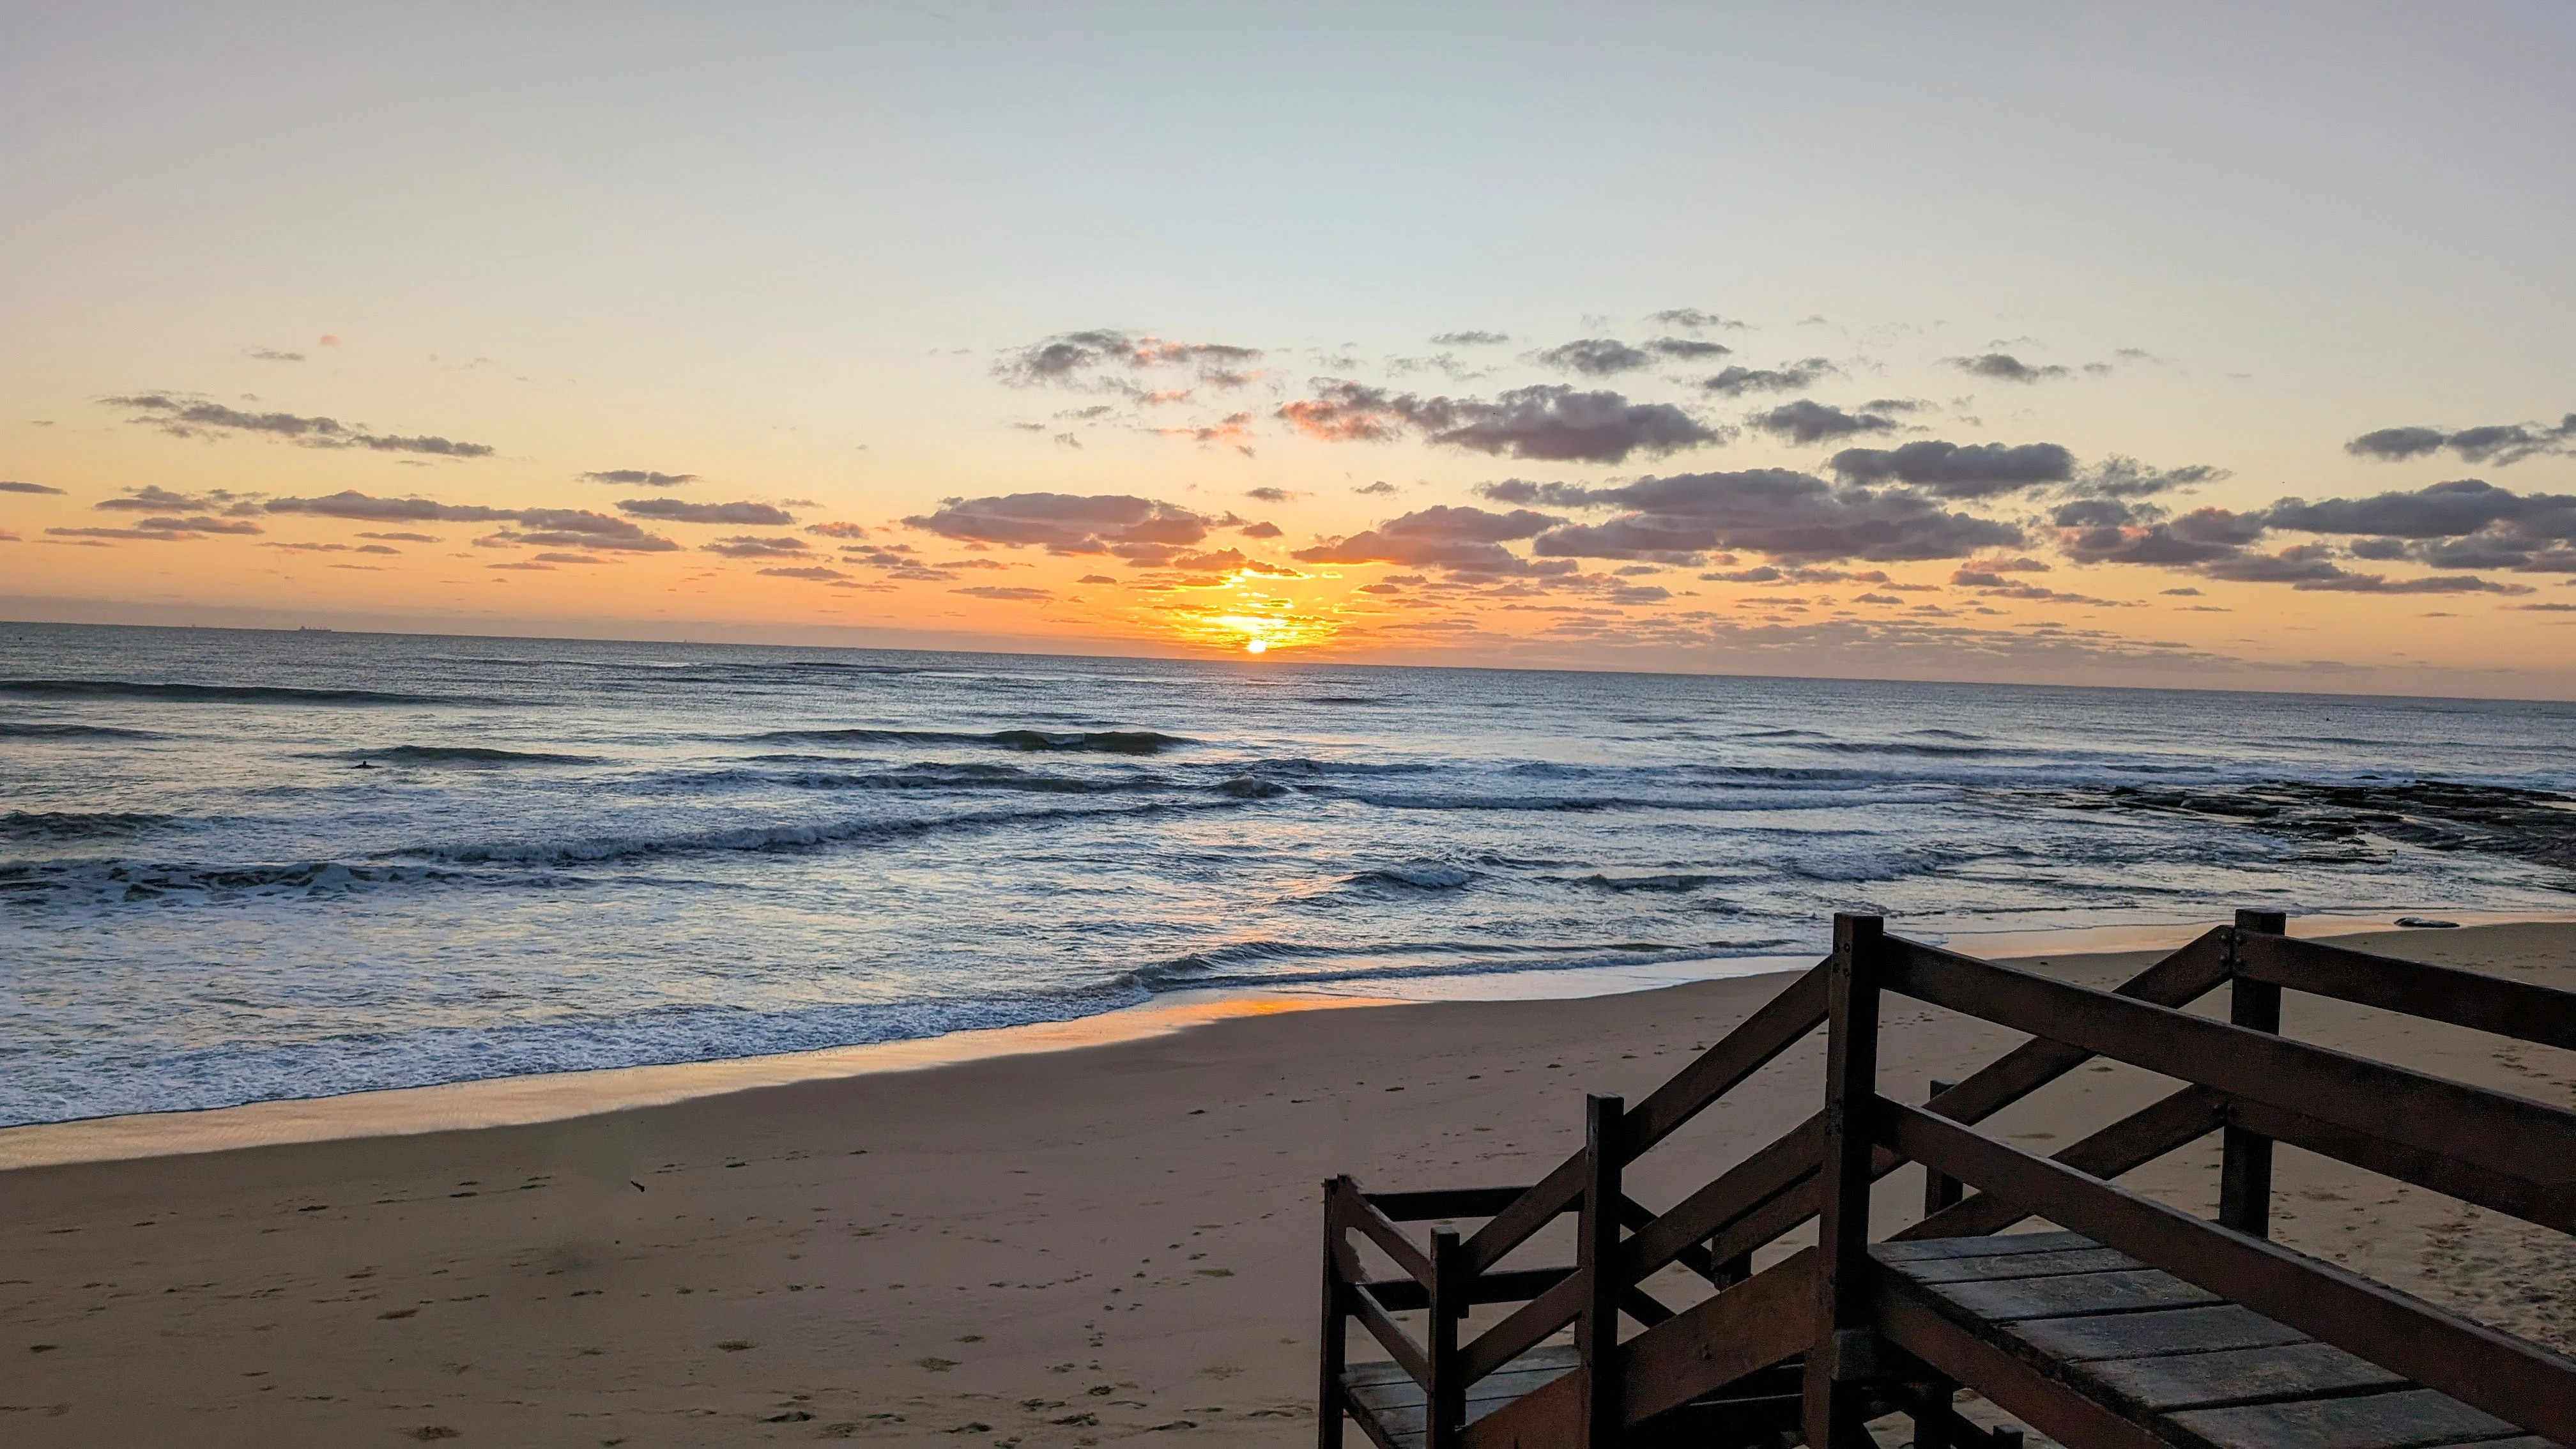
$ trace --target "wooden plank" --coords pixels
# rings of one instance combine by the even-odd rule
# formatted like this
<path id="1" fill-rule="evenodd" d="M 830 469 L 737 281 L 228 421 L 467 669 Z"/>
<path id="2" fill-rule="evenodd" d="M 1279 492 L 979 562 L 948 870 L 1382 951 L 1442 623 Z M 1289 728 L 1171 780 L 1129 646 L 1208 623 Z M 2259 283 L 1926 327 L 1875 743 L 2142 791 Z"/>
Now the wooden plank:
<path id="1" fill-rule="evenodd" d="M 1324 1251 L 1322 1265 L 1318 1372 L 1317 1449 L 1342 1449 L 1345 1414 L 1343 1375 L 1347 1344 L 1345 1283 L 1356 1276 L 1339 1218 L 1337 1200 L 1346 1179 L 1337 1177 L 1323 1183 Z"/>
<path id="2" fill-rule="evenodd" d="M 2207 1449 L 2277 1449 L 2294 1445 L 2304 1449 L 2415 1449 L 2504 1437 L 2516 1433 L 2515 1427 L 2430 1390 L 2412 1389 L 2394 1393 L 2182 1412 L 2169 1417 L 2168 1422 Z"/>
<path id="3" fill-rule="evenodd" d="M 2018 1029 L 2065 1041 L 2132 1064 L 2428 1152 L 2468 1161 L 2490 1171 L 2559 1189 L 2576 1189 L 2576 1113 L 2043 977 L 1896 938 L 1888 939 L 1888 988 Z"/>
<path id="4" fill-rule="evenodd" d="M 2055 1153 L 2051 1159 L 2096 1178 L 2112 1179 L 2222 1127 L 2225 1097 L 2205 1087 L 2191 1085 Z M 1981 1235 L 2000 1232 L 2028 1216 L 2027 1210 L 1992 1194 L 1977 1194 L 1896 1234 L 1898 1240 L 1928 1239 L 1960 1234 Z"/>
<path id="5" fill-rule="evenodd" d="M 1642 1333 L 1623 1346 L 1624 1421 L 1638 1424 L 1768 1367 L 1806 1348 L 1815 1339 L 1816 1254 L 1809 1248 L 1680 1313 L 1673 1320 Z"/>
<path id="6" fill-rule="evenodd" d="M 1617 1152 L 1625 1103 L 1617 1095 L 1589 1094 L 1586 1101 L 1586 1158 L 1590 1169 L 1579 1215 L 1576 1282 L 1584 1294 L 1574 1333 L 1584 1405 L 1577 1449 L 1614 1449 L 1619 1425 L 1619 1317 L 1625 1286 L 1619 1274 L 1623 1160 Z"/>
<path id="7" fill-rule="evenodd" d="M 2205 1286 L 2227 1298 L 2545 1436 L 2576 1444 L 2576 1362 L 2332 1265 L 2209 1224 L 2174 1208 L 1990 1140 L 1924 1112 L 1881 1099 L 1877 1115 L 1880 1129 L 1896 1149 L 1986 1189 L 2020 1200 L 2038 1214 Z"/>
<path id="8" fill-rule="evenodd" d="M 1394 1361 L 1418 1384 L 1428 1383 L 1430 1376 L 1430 1367 L 1424 1351 L 1365 1290 L 1354 1288 L 1350 1293 L 1352 1314 L 1386 1350 Z"/>
<path id="9" fill-rule="evenodd" d="M 2309 1342 L 2308 1336 L 2238 1305 L 2165 1311 L 2026 1321 L 2009 1326 L 2006 1332 L 2042 1358 L 2069 1363 L 2251 1348 Z"/>
<path id="10" fill-rule="evenodd" d="M 1917 1282 L 1933 1284 L 2039 1278 L 2075 1274 L 2089 1274 L 2142 1270 L 2146 1265 L 2118 1250 L 2089 1246 L 2067 1250 L 2000 1255 L 1983 1255 L 1924 1260 L 1897 1265 L 1892 1269 Z"/>
<path id="11" fill-rule="evenodd" d="M 1888 1340 L 1956 1382 L 1974 1385 L 1982 1396 L 2061 1443 L 2093 1449 L 2172 1449 L 2155 1435 L 2048 1376 L 2016 1354 L 1949 1320 L 1929 1302 L 1928 1291 L 1891 1273 L 1881 1273 L 1876 1317 L 1880 1331 Z"/>
<path id="12" fill-rule="evenodd" d="M 2151 1414 L 2367 1392 L 2384 1392 L 2412 1387 L 2404 1378 L 2332 1346 L 2311 1341 L 2274 1346 L 2101 1361 L 2070 1370 L 2070 1378 L 2095 1387 L 2098 1397 L 2109 1398 L 2142 1413 Z"/>
<path id="13" fill-rule="evenodd" d="M 1943 1237 L 1914 1241 L 1893 1240 L 1872 1245 L 1872 1255 L 1888 1265 L 1924 1263 L 1951 1258 L 1973 1258 L 2038 1253 L 2053 1253 L 2100 1248 L 2099 1244 L 2081 1234 L 2061 1231 L 2020 1234 Z"/>
<path id="14" fill-rule="evenodd" d="M 2008 1324 L 2025 1320 L 2217 1305 L 2225 1301 L 2220 1296 L 2167 1273 L 2150 1269 L 1927 1285 L 1927 1290 L 1959 1306 L 1966 1314 L 1991 1323 Z"/>
<path id="15" fill-rule="evenodd" d="M 1367 1200 L 1389 1219 L 1398 1222 L 1490 1216 L 1514 1204 L 1532 1189 L 1525 1187 L 1498 1187 L 1367 1193 Z"/>
<path id="16" fill-rule="evenodd" d="M 2257 1237 L 2269 1237 L 2272 1189 L 2273 1141 L 2231 1118 L 2223 1130 L 2220 1203 L 2217 1220 L 2230 1229 Z M 2237 973 L 2230 983 L 2230 1023 L 2238 1028 L 2277 1035 L 2280 1031 L 2281 987 Z M 2231 968 L 2240 963 L 2245 944 L 2264 935 L 2278 936 L 2286 930 L 2286 918 L 2282 913 L 2239 910 L 2229 949 Z"/>
<path id="17" fill-rule="evenodd" d="M 1585 1302 L 1585 1284 L 1579 1276 L 1569 1272 L 1562 1280 L 1504 1318 L 1461 1349 L 1462 1371 L 1471 1382 L 1515 1359 L 1575 1319 Z"/>
<path id="18" fill-rule="evenodd" d="M 1820 1113 L 1753 1153 L 1638 1230 L 1623 1249 L 1623 1272 L 1631 1282 L 1640 1280 L 1676 1260 L 1704 1240 L 1740 1222 L 1813 1178 L 1821 1149 L 1824 1121 Z M 1797 1217 L 1763 1239 L 1764 1243 L 1814 1212 L 1810 1205 L 1797 1212 Z M 1713 1255 L 1721 1261 L 1736 1254 L 1730 1249 Z"/>
<path id="19" fill-rule="evenodd" d="M 1467 1426 L 1461 1441 L 1462 1449 L 1568 1449 L 1581 1429 L 1582 1403 L 1579 1373 L 1566 1373 Z"/>
<path id="20" fill-rule="evenodd" d="M 1536 1297 L 1574 1271 L 1570 1266 L 1491 1273 L 1472 1281 L 1465 1296 L 1470 1304 L 1517 1303 Z M 1389 1312 L 1417 1311 L 1428 1307 L 1430 1290 L 1410 1279 L 1371 1279 L 1359 1280 Z"/>
<path id="21" fill-rule="evenodd" d="M 2576 1184 L 2552 1186 L 2501 1173 L 2439 1153 L 2424 1151 L 2256 1102 L 2225 1098 L 2224 1113 L 2249 1129 L 2335 1159 L 2564 1232 L 2576 1233 Z"/>
<path id="22" fill-rule="evenodd" d="M 1723 1038 L 1646 1097 L 1627 1117 L 1619 1145 L 1625 1162 L 1631 1162 L 1672 1134 L 1709 1105 L 1826 1022 L 1826 962 L 1820 962 L 1778 993 Z"/>
<path id="23" fill-rule="evenodd" d="M 1582 1153 L 1578 1152 L 1561 1163 L 1516 1202 L 1501 1210 L 1466 1240 L 1465 1256 L 1473 1272 L 1484 1272 L 1542 1228 L 1576 1206 L 1588 1172 Z"/>
<path id="24" fill-rule="evenodd" d="M 1394 1260 L 1398 1268 L 1418 1282 L 1427 1284 L 1431 1276 L 1431 1264 L 1423 1249 L 1411 1241 L 1398 1226 L 1375 1208 L 1348 1177 L 1342 1179 L 1350 1187 L 1337 1198 L 1342 1220 L 1346 1226 L 1358 1229 Z"/>
<path id="25" fill-rule="evenodd" d="M 2239 974 L 2276 985 L 2562 1048 L 2576 1049 L 2576 993 L 2474 972 L 2405 961 L 2320 942 L 2278 937 L 2239 944 Z"/>

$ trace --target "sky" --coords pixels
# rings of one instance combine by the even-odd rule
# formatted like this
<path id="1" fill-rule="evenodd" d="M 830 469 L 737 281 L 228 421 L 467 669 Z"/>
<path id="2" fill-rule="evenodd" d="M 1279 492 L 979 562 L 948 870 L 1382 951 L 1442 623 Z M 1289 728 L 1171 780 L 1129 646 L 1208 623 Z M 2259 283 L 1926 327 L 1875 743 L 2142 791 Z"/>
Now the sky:
<path id="1" fill-rule="evenodd" d="M 2554 4 L 2137 7 L 1068 5 L 12 6 L 0 24 L 0 617 L 1816 675 L 2576 698 L 2576 86 L 2576 12 Z"/>

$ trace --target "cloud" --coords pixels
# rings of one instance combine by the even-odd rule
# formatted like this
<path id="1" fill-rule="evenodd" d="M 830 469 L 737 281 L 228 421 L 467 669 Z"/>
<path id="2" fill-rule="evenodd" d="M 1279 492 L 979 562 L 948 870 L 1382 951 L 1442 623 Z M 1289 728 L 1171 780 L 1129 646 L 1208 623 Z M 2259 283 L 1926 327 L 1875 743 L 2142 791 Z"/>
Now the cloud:
<path id="1" fill-rule="evenodd" d="M 2072 376 L 2072 369 L 2057 365 L 2031 365 L 2006 352 L 1989 352 L 1980 355 L 1943 358 L 1942 363 L 1974 376 L 1991 380 L 2027 384 Z"/>
<path id="2" fill-rule="evenodd" d="M 1539 352 L 1535 360 L 1546 366 L 1602 377 L 1652 366 L 1656 359 L 1654 354 L 1615 339 L 1591 338 L 1573 341 Z"/>
<path id="3" fill-rule="evenodd" d="M 369 531 L 357 533 L 356 537 L 381 540 L 435 544 L 441 541 L 440 537 L 413 532 L 381 532 Z"/>
<path id="4" fill-rule="evenodd" d="M 1260 501 L 1272 503 L 1285 503 L 1299 496 L 1286 489 L 1277 487 L 1265 486 L 1247 490 L 1244 496 Z"/>
<path id="5" fill-rule="evenodd" d="M 808 545 L 795 537 L 763 537 L 742 535 L 722 538 L 701 546 L 701 550 L 732 558 L 803 557 L 808 555 Z"/>
<path id="6" fill-rule="evenodd" d="M 487 569 L 502 571 L 555 571 L 553 565 L 531 561 L 512 561 L 485 565 Z"/>
<path id="7" fill-rule="evenodd" d="M 699 475 L 684 473 L 673 474 L 650 470 L 628 469 L 614 469 L 586 472 L 579 475 L 580 481 L 624 486 L 675 487 L 697 482 Z"/>
<path id="8" fill-rule="evenodd" d="M 1922 488 L 1941 498 L 1976 499 L 2070 481 L 2075 475 L 2075 457 L 2068 449 L 2055 443 L 1958 445 L 1944 441 L 1922 440 L 1890 449 L 1852 448 L 1835 453 L 1830 464 L 1836 474 L 1851 482 L 1872 484 L 1894 482 Z"/>
<path id="9" fill-rule="evenodd" d="M 299 352 L 268 349 L 252 349 L 247 355 L 256 360 L 283 362 L 301 362 L 306 360 L 306 354 Z"/>
<path id="10" fill-rule="evenodd" d="M 346 490 L 319 498 L 281 498 L 268 500 L 263 506 L 269 513 L 293 513 L 365 520 L 467 521 L 471 522 L 515 520 L 521 511 L 472 505 L 450 505 L 423 498 L 381 498 Z"/>
<path id="11" fill-rule="evenodd" d="M 1720 329 L 1746 330 L 1748 324 L 1695 308 L 1685 307 L 1662 310 L 1649 314 L 1646 320 L 1664 326 L 1689 331 Z"/>
<path id="12" fill-rule="evenodd" d="M 1201 382 L 1220 387 L 1239 387 L 1254 379 L 1247 367 L 1263 355 L 1259 349 L 1215 343 L 1187 343 L 1105 329 L 1097 329 L 1059 335 L 1007 355 L 995 367 L 995 374 L 1015 386 L 1103 386 L 1136 395 L 1145 391 L 1129 380 L 1100 374 L 1179 366 L 1194 367 Z"/>
<path id="13" fill-rule="evenodd" d="M 1249 412 L 1239 412 L 1229 415 L 1210 425 L 1155 429 L 1159 435 L 1186 438 L 1197 442 L 1227 445 L 1248 457 L 1253 455 Z"/>
<path id="14" fill-rule="evenodd" d="M 819 565 L 810 565 L 799 567 L 768 567 L 757 570 L 758 575 L 793 578 L 811 581 L 824 582 L 845 579 L 851 576 L 842 571 Z"/>
<path id="15" fill-rule="evenodd" d="M 1111 576 L 1096 574 L 1086 574 L 1077 579 L 1077 584 L 1088 585 L 1116 585 L 1119 581 Z"/>
<path id="16" fill-rule="evenodd" d="M 229 432 L 261 433 L 286 438 L 301 446 L 415 453 L 467 458 L 490 456 L 495 451 L 490 445 L 455 441 L 436 435 L 385 435 L 343 425 L 328 417 L 306 417 L 281 412 L 247 413 L 215 402 L 166 394 L 139 394 L 104 398 L 103 403 L 139 414 L 133 419 L 179 437 L 200 437 Z"/>
<path id="17" fill-rule="evenodd" d="M 155 485 L 147 485 L 121 496 L 105 499 L 93 505 L 94 509 L 104 511 L 165 512 L 212 509 L 236 502 L 238 496 L 223 490 L 214 490 L 203 496 L 183 494 Z"/>
<path id="18" fill-rule="evenodd" d="M 2201 508 L 2166 521 L 2158 510 L 2107 500 L 2088 500 L 2060 506 L 2052 516 L 2060 547 L 2079 563 L 2121 563 L 2176 567 L 2206 565 L 2234 558 L 2261 536 L 2266 526 L 2261 514 L 2242 514 L 2218 508 Z"/>
<path id="19" fill-rule="evenodd" d="M 2352 455 L 2395 461 L 2428 455 L 2446 448 L 2467 462 L 2508 466 L 2534 456 L 2576 451 L 2576 413 L 2568 413 L 2556 426 L 2536 423 L 2487 425 L 2451 432 L 2429 427 L 2397 427 L 2368 432 L 2347 442 L 2344 449 Z"/>
<path id="20" fill-rule="evenodd" d="M 1366 485 L 1354 486 L 1352 490 L 1355 494 L 1377 496 L 1389 496 L 1399 491 L 1395 485 L 1383 480 L 1378 480 Z"/>
<path id="21" fill-rule="evenodd" d="M 1896 431 L 1901 425 L 1886 415 L 1864 412 L 1857 415 L 1804 398 L 1748 417 L 1747 422 L 1756 429 L 1801 444 L 1815 444 L 1864 433 Z"/>
<path id="22" fill-rule="evenodd" d="M 1633 403 L 1616 391 L 1579 392 L 1567 385 L 1540 385 L 1504 391 L 1491 401 L 1397 394 L 1363 384 L 1317 380 L 1317 398 L 1286 403 L 1277 413 L 1299 432 L 1324 441 L 1383 440 L 1406 428 L 1417 430 L 1431 443 L 1529 459 L 1617 463 L 1635 452 L 1660 454 L 1722 440 L 1723 436 L 1671 404 Z"/>
<path id="23" fill-rule="evenodd" d="M 1280 537 L 1283 531 L 1277 524 L 1266 521 L 1255 521 L 1243 524 L 1236 530 L 1241 536 L 1257 539 L 1268 539 Z"/>
<path id="24" fill-rule="evenodd" d="M 1730 397 L 1756 392 L 1782 392 L 1798 390 L 1839 371 L 1827 358 L 1816 357 L 1785 364 L 1775 369 L 1756 369 L 1732 365 L 1701 382 L 1703 390 Z"/>
<path id="25" fill-rule="evenodd" d="M 630 521 L 585 510 L 544 508 L 504 509 L 478 505 L 454 505 L 423 498 L 382 498 L 352 490 L 322 497 L 269 499 L 263 506 L 268 513 L 302 514 L 374 522 L 415 521 L 508 522 L 521 524 L 528 532 L 499 531 L 491 538 L 502 543 L 566 546 L 624 552 L 664 552 L 677 550 L 681 545 L 648 533 Z M 435 542 L 428 535 L 388 535 Z"/>
<path id="26" fill-rule="evenodd" d="M 2155 469 L 2127 456 L 2111 455 L 2076 479 L 2068 491 L 2074 495 L 2113 498 L 2141 498 L 2218 481 L 2231 476 L 2229 470 L 2205 465 L 2192 465 L 2166 470 Z"/>
<path id="27" fill-rule="evenodd" d="M 793 516 L 774 506 L 755 502 L 695 503 L 673 498 L 645 498 L 618 501 L 617 507 L 628 515 L 669 522 L 766 526 L 784 526 L 795 523 Z"/>
<path id="28" fill-rule="evenodd" d="M 1531 538 L 1563 522 L 1563 518 L 1526 509 L 1498 513 L 1472 507 L 1443 505 L 1402 515 L 1371 530 L 1294 552 L 1291 557 L 1310 563 L 1382 563 L 1476 574 L 1515 575 L 1549 572 L 1501 547 L 1505 541 Z"/>
<path id="29" fill-rule="evenodd" d="M 188 517 L 153 517 L 140 520 L 130 528 L 48 528 L 48 535 L 77 538 L 175 542 L 195 540 L 210 535 L 255 535 L 264 532 L 256 523 L 237 519 L 222 519 L 200 515 Z"/>
<path id="30" fill-rule="evenodd" d="M 1429 340 L 1433 346 L 1486 346 L 1506 343 L 1511 340 L 1508 334 L 1494 331 L 1476 330 L 1464 330 L 1433 335 Z"/>
<path id="31" fill-rule="evenodd" d="M 1645 350 L 1669 359 L 1698 361 L 1730 354 L 1734 350 L 1724 344 L 1701 340 L 1670 337 L 1658 337 L 1644 344 Z"/>
<path id="32" fill-rule="evenodd" d="M 2576 495 L 2518 494 L 2474 478 L 2436 483 L 2412 492 L 2391 492 L 2360 499 L 2331 499 L 2313 503 L 2297 498 L 2280 499 L 2263 516 L 2271 527 L 2328 535 L 2365 536 L 2369 541 L 2355 549 L 2373 557 L 2408 557 L 2437 568 L 2481 567 L 2533 572 L 2576 573 Z"/>
<path id="33" fill-rule="evenodd" d="M 1026 493 L 1002 496 L 945 500 L 935 513 L 905 518 L 906 525 L 960 541 L 1041 547 L 1060 556 L 1112 554 L 1140 563 L 1162 563 L 1178 549 L 1199 544 L 1222 521 L 1167 503 L 1130 495 L 1078 495 L 1055 493 Z"/>
<path id="34" fill-rule="evenodd" d="M 953 593 L 994 600 L 1019 601 L 1030 601 L 1050 599 L 1054 596 L 1050 589 L 1020 586 L 968 586 L 949 590 Z"/>
<path id="35" fill-rule="evenodd" d="M 46 495 L 61 495 L 64 490 L 50 486 L 20 481 L 0 480 L 0 492 Z"/>
<path id="36" fill-rule="evenodd" d="M 2019 544 L 2024 536 L 2015 525 L 1945 510 L 1935 498 L 1910 488 L 1833 485 L 1809 474 L 1779 468 L 1642 478 L 1624 486 L 1598 488 L 1508 480 L 1478 490 L 1502 502 L 1541 502 L 1567 508 L 1626 510 L 1605 523 L 1554 528 L 1533 541 L 1537 555 L 1696 563 L 1716 549 L 1758 552 L 1776 560 L 1813 563 L 1849 559 L 1889 562 L 1966 556 L 1981 548 Z"/>

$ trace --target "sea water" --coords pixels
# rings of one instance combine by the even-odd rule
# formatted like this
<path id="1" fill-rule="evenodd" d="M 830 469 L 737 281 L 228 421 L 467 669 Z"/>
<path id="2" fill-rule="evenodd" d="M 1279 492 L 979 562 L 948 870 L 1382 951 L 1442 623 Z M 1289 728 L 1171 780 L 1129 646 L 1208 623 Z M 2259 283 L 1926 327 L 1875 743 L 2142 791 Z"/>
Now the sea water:
<path id="1" fill-rule="evenodd" d="M 1907 933 L 2209 920 L 2236 906 L 2397 912 L 2576 910 L 2576 705 L 2490 701 L 1390 667 L 1270 660 L 1157 660 L 356 634 L 0 625 L 0 1125 L 522 1074 L 805 1050 L 1100 1013 L 1191 986 L 1341 988 L 1484 973 L 1548 973 L 1821 951 L 1834 910 L 1878 911 Z"/>

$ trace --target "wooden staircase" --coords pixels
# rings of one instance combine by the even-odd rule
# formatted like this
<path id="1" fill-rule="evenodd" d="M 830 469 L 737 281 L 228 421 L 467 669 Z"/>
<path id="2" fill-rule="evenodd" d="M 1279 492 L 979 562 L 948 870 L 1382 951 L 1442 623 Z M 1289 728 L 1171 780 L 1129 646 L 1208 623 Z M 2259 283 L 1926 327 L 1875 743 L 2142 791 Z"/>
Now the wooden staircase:
<path id="1" fill-rule="evenodd" d="M 2304 991 L 2576 1050 L 2576 994 L 2291 939 L 2277 914 L 2241 912 L 2112 992 L 2095 991 L 1886 935 L 1878 917 L 1837 916 L 1834 952 L 1636 1106 L 1589 1097 L 1585 1146 L 1532 1187 L 1368 1193 L 1346 1176 L 1326 1183 L 1319 1449 L 1340 1449 L 1346 1421 L 1383 1449 L 1584 1449 L 1872 1444 L 1868 1422 L 1906 1415 L 1916 1449 L 2018 1444 L 2017 1426 L 1978 1427 L 1956 1410 L 1962 1386 L 2062 1444 L 2230 1449 L 2576 1445 L 2576 1362 L 2268 1240 L 2272 1143 L 2283 1142 L 2563 1232 L 2576 1233 L 2576 1113 L 2281 1038 L 2281 991 Z M 1818 1114 L 1657 1213 L 1623 1191 L 1624 1170 L 1821 1025 L 1828 1031 Z M 1914 1108 L 1877 1091 L 1879 1000 L 1890 993 L 2027 1032 L 2032 1039 Z M 2182 1083 L 2164 1098 L 2046 1158 L 1971 1129 L 2099 1054 Z M 2117 1186 L 2112 1179 L 2215 1131 L 2224 1135 L 2220 1213 L 2211 1222 Z M 1887 1241 L 1868 1240 L 1872 1186 L 1908 1162 L 1924 1166 L 1924 1216 Z M 1504 1267 L 1505 1259 L 1566 1215 L 1576 1219 L 1572 1267 Z M 2179 1009 L 2223 984 L 2231 991 L 2226 1022 Z M 1354 1323 L 1389 1354 L 1384 1362 L 1345 1361 Z M 1476 1309 L 1504 1309 L 1471 1339 L 1461 1329 Z M 2036 1217 L 2061 1231 L 2007 1232 Z M 1402 1225 L 1439 1222 L 1422 1241 Z"/>

